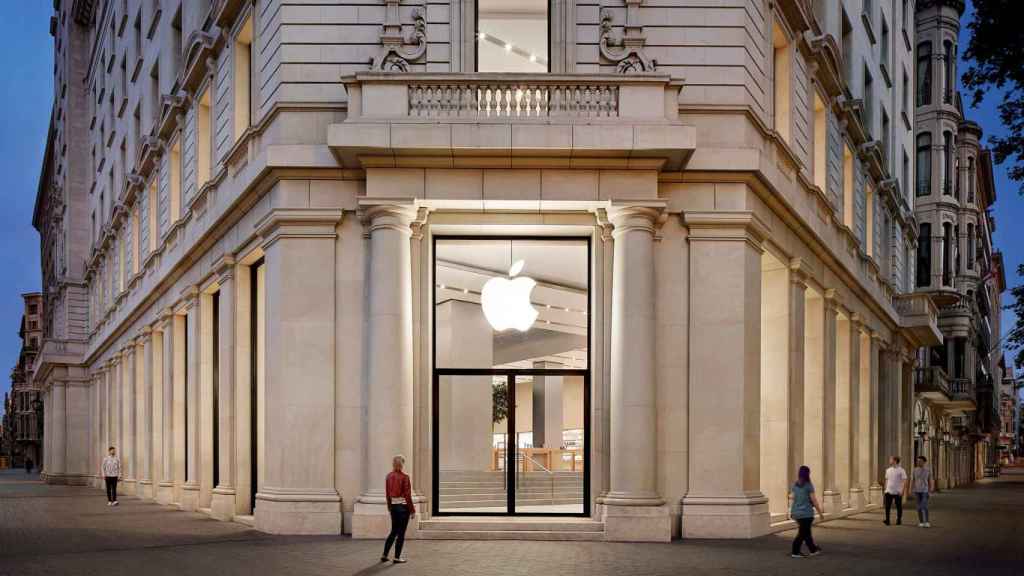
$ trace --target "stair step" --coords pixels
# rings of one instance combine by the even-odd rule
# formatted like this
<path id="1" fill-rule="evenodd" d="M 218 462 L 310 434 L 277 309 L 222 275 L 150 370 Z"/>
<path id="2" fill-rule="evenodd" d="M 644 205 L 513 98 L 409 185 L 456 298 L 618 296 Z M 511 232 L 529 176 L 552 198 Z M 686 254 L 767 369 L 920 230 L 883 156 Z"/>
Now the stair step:
<path id="1" fill-rule="evenodd" d="M 555 519 L 535 518 L 487 518 L 445 517 L 419 521 L 419 528 L 421 532 L 425 530 L 435 531 L 516 532 L 533 532 L 537 531 L 558 532 L 577 532 L 604 533 L 604 523 L 587 518 L 559 518 Z"/>
<path id="2" fill-rule="evenodd" d="M 604 532 L 541 531 L 476 531 L 420 530 L 418 538 L 430 540 L 506 540 L 551 541 L 604 541 Z"/>

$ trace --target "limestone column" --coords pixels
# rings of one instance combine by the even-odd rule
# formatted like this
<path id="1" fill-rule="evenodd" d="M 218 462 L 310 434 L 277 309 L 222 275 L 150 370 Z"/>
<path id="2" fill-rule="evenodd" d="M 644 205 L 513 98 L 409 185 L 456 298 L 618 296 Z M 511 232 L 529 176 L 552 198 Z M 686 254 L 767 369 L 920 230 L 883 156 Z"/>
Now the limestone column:
<path id="1" fill-rule="evenodd" d="M 882 417 L 880 407 L 881 398 L 880 377 L 882 362 L 880 346 L 881 342 L 880 335 L 876 332 L 872 332 L 870 336 L 870 352 L 869 367 L 870 387 L 869 410 L 870 416 L 869 433 L 870 437 L 869 444 L 871 452 L 871 484 L 869 490 L 869 499 L 872 504 L 877 505 L 881 503 L 883 488 L 881 484 L 884 469 L 883 462 L 883 453 L 880 449 L 880 430 Z"/>
<path id="2" fill-rule="evenodd" d="M 364 473 L 364 488 L 355 506 L 353 518 L 353 537 L 381 537 L 387 534 L 389 522 L 386 511 L 382 480 L 390 469 L 393 455 L 399 453 L 406 456 L 406 467 L 412 469 L 413 435 L 413 370 L 412 327 L 411 226 L 416 214 L 412 203 L 364 203 L 366 225 L 369 236 L 370 261 L 368 281 L 367 365 L 368 419 L 367 452 Z"/>
<path id="3" fill-rule="evenodd" d="M 215 474 L 214 469 L 217 464 L 214 457 L 215 447 L 215 430 L 214 419 L 218 416 L 214 412 L 214 394 L 213 337 L 214 320 L 213 293 L 210 291 L 199 294 L 199 306 L 196 355 L 198 397 L 196 403 L 198 418 L 197 444 L 198 450 L 197 467 L 200 487 L 198 508 L 206 511 L 211 508 Z"/>
<path id="4" fill-rule="evenodd" d="M 789 323 L 789 349 L 790 361 L 788 397 L 788 447 L 787 470 L 787 491 L 795 482 L 798 469 L 804 464 L 805 420 L 805 339 L 806 320 L 805 311 L 807 283 L 807 274 L 802 263 L 798 258 L 790 262 Z"/>
<path id="5" fill-rule="evenodd" d="M 336 361 L 335 320 L 337 227 L 342 217 L 341 209 L 275 208 L 257 225 L 265 256 L 265 315 L 266 321 L 265 388 L 265 453 L 264 480 L 256 497 L 255 523 L 257 528 L 270 533 L 340 534 L 342 525 L 341 500 L 335 486 L 335 411 Z M 397 334 L 389 334 L 387 349 L 377 347 L 378 362 L 395 362 L 395 350 L 402 346 Z M 388 395 L 388 410 L 401 410 L 400 399 Z M 370 425 L 371 436 L 387 435 L 385 428 Z M 411 420 L 411 413 L 396 416 Z"/>
<path id="6" fill-rule="evenodd" d="M 150 347 L 150 363 L 149 368 L 151 376 L 152 401 L 151 405 L 152 415 L 152 453 L 151 457 L 152 467 L 151 475 L 155 485 L 154 496 L 159 503 L 168 504 L 173 500 L 170 457 L 171 446 L 169 429 L 171 400 L 165 392 L 166 381 L 165 352 L 170 339 L 166 316 L 162 313 L 152 328 Z"/>
<path id="7" fill-rule="evenodd" d="M 121 403 L 122 413 L 122 463 L 124 470 L 124 479 L 122 489 L 124 494 L 136 494 L 135 435 L 136 398 L 134 382 L 135 371 L 134 366 L 134 341 L 130 339 L 122 350 L 121 377 L 121 385 L 122 399 Z"/>
<path id="8" fill-rule="evenodd" d="M 219 461 L 213 464 L 218 467 L 218 484 L 213 489 L 211 506 L 212 514 L 215 518 L 229 520 L 235 515 L 235 443 L 234 439 L 235 421 L 235 321 L 236 283 L 234 279 L 235 261 L 232 256 L 223 256 L 215 266 L 218 276 L 218 363 L 217 367 L 218 405 L 218 453 Z"/>
<path id="9" fill-rule="evenodd" d="M 851 313 L 842 307 L 837 318 L 836 333 L 836 407 L 833 450 L 835 454 L 834 468 L 835 486 L 840 495 L 840 510 L 848 508 L 850 503 L 852 442 L 850 423 L 852 405 L 850 401 L 852 392 L 851 371 L 852 344 Z"/>
<path id="10" fill-rule="evenodd" d="M 698 336 L 689 339 L 689 490 L 682 501 L 682 531 L 684 538 L 716 537 L 749 538 L 767 533 L 770 524 L 767 500 L 759 490 L 760 343 L 761 269 L 762 242 L 769 232 L 767 228 L 753 212 L 691 212 L 684 215 L 689 230 L 690 258 L 690 333 Z M 635 386 L 636 381 L 628 373 L 623 375 Z"/>
<path id="11" fill-rule="evenodd" d="M 861 331 L 863 324 L 863 318 L 857 314 L 853 314 L 849 323 L 849 344 L 850 348 L 849 361 L 849 433 L 848 437 L 849 447 L 849 465 L 847 486 L 849 487 L 849 503 L 852 508 L 858 509 L 863 508 L 866 503 L 866 495 L 860 481 L 861 449 L 861 385 L 860 381 L 861 373 Z"/>
<path id="12" fill-rule="evenodd" d="M 164 371 L 171 386 L 172 414 L 168 430 L 171 436 L 171 475 L 173 484 L 172 493 L 174 502 L 181 505 L 186 477 L 186 440 L 187 436 L 186 397 L 187 386 L 186 379 L 187 364 L 186 355 L 186 315 L 178 310 L 169 317 L 168 333 L 164 337 L 173 340 L 169 344 L 165 342 L 165 352 L 168 356 L 168 366 Z"/>
<path id="13" fill-rule="evenodd" d="M 184 450 L 185 480 L 182 488 L 181 505 L 184 510 L 195 510 L 199 507 L 200 475 L 200 459 L 199 424 L 200 413 L 199 390 L 200 308 L 197 288 L 192 286 L 183 291 L 185 323 L 184 346 L 185 350 L 184 375 L 185 396 L 184 401 L 185 423 L 185 443 Z"/>
<path id="14" fill-rule="evenodd" d="M 125 474 L 124 465 L 125 454 L 124 449 L 124 422 L 122 406 L 123 400 L 122 380 L 123 373 L 122 362 L 123 358 L 120 351 L 116 351 L 112 354 L 110 370 L 111 376 L 110 380 L 111 396 L 112 436 L 112 443 L 115 447 L 117 454 L 122 461 L 122 473 Z"/>
<path id="15" fill-rule="evenodd" d="M 46 483 L 65 483 L 67 447 L 67 419 L 66 386 L 64 382 L 58 381 L 53 381 L 49 393 L 50 405 L 43 408 L 50 417 L 50 433 L 52 437 L 50 448 L 49 466 L 46 479 Z"/>
<path id="16" fill-rule="evenodd" d="M 134 375 L 136 399 L 135 403 L 136 411 L 136 433 L 135 437 L 136 457 L 137 496 L 144 498 L 153 498 L 152 481 L 150 473 L 151 411 L 150 382 L 147 376 L 147 369 L 150 359 L 146 349 L 150 346 L 149 339 L 150 331 L 149 327 L 144 327 L 140 336 L 134 340 Z"/>
<path id="17" fill-rule="evenodd" d="M 532 387 L 532 397 L 533 447 L 558 449 L 562 446 L 563 418 L 563 392 L 564 376 L 534 376 Z M 555 362 L 543 361 L 534 363 L 533 368 L 538 369 L 561 369 L 566 366 Z"/>
<path id="18" fill-rule="evenodd" d="M 835 450 L 836 424 L 836 392 L 837 330 L 838 302 L 835 289 L 827 289 L 825 295 L 824 326 L 824 375 L 822 431 L 823 437 L 822 470 L 820 476 L 823 489 L 823 505 L 827 514 L 842 510 L 842 500 L 836 480 L 836 454 Z"/>
<path id="19" fill-rule="evenodd" d="M 662 541 L 671 539 L 671 518 L 669 508 L 657 491 L 656 464 L 655 295 L 654 258 L 654 232 L 662 205 L 654 202 L 649 205 L 613 205 L 607 210 L 612 229 L 613 244 L 610 360 L 609 445 L 610 479 L 609 491 L 598 499 L 608 539 L 621 541 Z"/>

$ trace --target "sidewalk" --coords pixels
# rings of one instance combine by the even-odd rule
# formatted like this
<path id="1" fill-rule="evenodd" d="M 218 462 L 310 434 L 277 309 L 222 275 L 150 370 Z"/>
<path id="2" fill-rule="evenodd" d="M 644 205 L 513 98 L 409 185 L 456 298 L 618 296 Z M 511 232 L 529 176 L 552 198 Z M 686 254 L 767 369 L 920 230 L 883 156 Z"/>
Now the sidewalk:
<path id="1" fill-rule="evenodd" d="M 787 556 L 793 531 L 742 541 L 678 541 L 671 544 L 532 542 L 414 541 L 407 542 L 408 565 L 379 564 L 381 541 L 362 541 L 341 537 L 284 537 L 267 535 L 234 523 L 218 522 L 198 513 L 187 513 L 128 497 L 116 508 L 108 508 L 102 491 L 81 487 L 49 486 L 15 471 L 0 471 L 0 575 L 61 574 L 227 575 L 254 576 L 266 574 L 385 575 L 442 574 L 446 576 L 501 574 L 543 575 L 720 574 L 862 574 L 867 575 L 1024 574 L 1024 468 L 1005 469 L 1001 478 L 934 495 L 931 505 L 933 529 L 918 529 L 914 508 L 906 510 L 904 526 L 883 526 L 879 510 L 816 526 L 815 537 L 826 552 L 820 557 L 797 560 Z"/>

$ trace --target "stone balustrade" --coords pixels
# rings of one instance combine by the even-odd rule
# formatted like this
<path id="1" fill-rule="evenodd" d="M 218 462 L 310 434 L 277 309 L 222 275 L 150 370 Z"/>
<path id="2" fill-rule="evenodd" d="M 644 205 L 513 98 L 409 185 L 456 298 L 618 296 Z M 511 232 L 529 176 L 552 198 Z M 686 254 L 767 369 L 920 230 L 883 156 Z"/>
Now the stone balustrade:
<path id="1" fill-rule="evenodd" d="M 928 294 L 922 293 L 897 294 L 893 299 L 894 307 L 899 315 L 901 326 L 912 330 L 924 345 L 936 345 L 942 343 L 942 336 L 938 326 L 938 310 Z"/>
<path id="2" fill-rule="evenodd" d="M 533 78 L 517 82 L 448 82 L 438 83 L 427 81 L 410 83 L 408 90 L 408 107 L 410 116 L 419 117 L 501 118 L 540 118 L 549 117 L 600 118 L 617 117 L 619 113 L 619 90 L 616 84 L 605 82 L 589 82 L 573 81 L 561 83 L 549 83 Z"/>

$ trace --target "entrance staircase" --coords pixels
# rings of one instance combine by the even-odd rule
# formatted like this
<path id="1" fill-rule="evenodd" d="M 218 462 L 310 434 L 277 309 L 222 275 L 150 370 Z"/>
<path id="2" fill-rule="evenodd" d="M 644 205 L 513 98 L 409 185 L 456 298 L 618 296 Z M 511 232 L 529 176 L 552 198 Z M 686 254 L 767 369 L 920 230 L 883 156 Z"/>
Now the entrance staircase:
<path id="1" fill-rule="evenodd" d="M 443 516 L 419 521 L 417 537 L 425 539 L 473 540 L 604 541 L 604 523 L 589 518 L 558 516 L 543 517 L 487 516 Z M 462 512 L 486 512 L 488 508 L 497 513 L 505 512 L 507 502 L 507 477 L 505 471 L 444 471 L 440 473 L 439 504 L 442 511 L 455 514 Z M 583 510 L 583 478 L 581 472 L 567 471 L 531 471 L 517 473 L 516 504 L 518 511 L 545 512 L 542 507 L 550 507 L 553 513 L 568 513 L 567 509 Z"/>
<path id="2" fill-rule="evenodd" d="M 439 501 L 441 510 L 450 512 L 477 511 L 481 508 L 498 507 L 504 508 L 507 504 L 507 477 L 505 471 L 443 471 L 440 476 Z M 517 473 L 516 505 L 520 510 L 525 507 L 579 505 L 583 504 L 583 481 L 581 472 L 565 471 L 532 471 Z"/>

